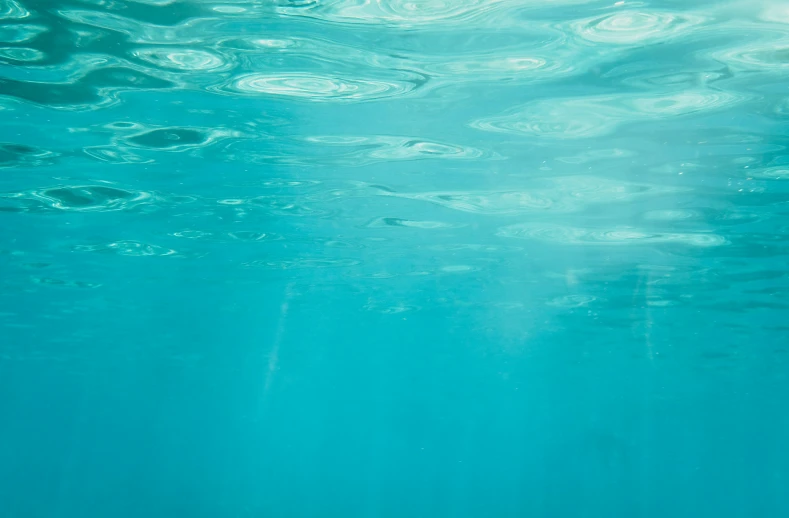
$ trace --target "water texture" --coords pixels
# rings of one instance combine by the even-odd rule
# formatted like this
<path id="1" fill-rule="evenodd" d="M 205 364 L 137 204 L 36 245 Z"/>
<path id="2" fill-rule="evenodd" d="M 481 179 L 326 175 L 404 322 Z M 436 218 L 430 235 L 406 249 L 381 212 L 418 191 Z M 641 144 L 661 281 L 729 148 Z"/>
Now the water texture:
<path id="1" fill-rule="evenodd" d="M 557 517 L 789 517 L 789 378 L 789 4 L 780 0 L 623 0 L 0 0 L 0 518 Z"/>

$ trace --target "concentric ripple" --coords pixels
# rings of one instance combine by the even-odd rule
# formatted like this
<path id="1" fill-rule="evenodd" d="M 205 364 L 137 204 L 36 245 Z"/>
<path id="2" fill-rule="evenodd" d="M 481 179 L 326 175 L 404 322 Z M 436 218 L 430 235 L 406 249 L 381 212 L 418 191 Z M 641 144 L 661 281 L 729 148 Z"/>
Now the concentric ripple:
<path id="1" fill-rule="evenodd" d="M 0 211 L 25 212 L 59 211 L 78 212 L 101 212 L 127 210 L 143 205 L 155 203 L 156 199 L 152 193 L 140 191 L 131 191 L 105 185 L 81 185 L 79 186 L 64 186 L 13 193 L 0 194 Z"/>
<path id="2" fill-rule="evenodd" d="M 633 45 L 674 38 L 682 35 L 694 27 L 704 22 L 704 18 L 682 14 L 663 11 L 622 10 L 614 13 L 570 23 L 571 29 L 579 36 L 588 41 L 598 43 Z"/>
<path id="3" fill-rule="evenodd" d="M 360 101 L 388 98 L 405 94 L 416 88 L 413 83 L 380 80 L 323 75 L 301 72 L 278 74 L 251 74 L 239 77 L 219 91 L 246 95 L 263 94 L 298 98 L 313 102 Z"/>
<path id="4" fill-rule="evenodd" d="M 538 106 L 534 110 L 528 109 L 500 116 L 487 118 L 472 122 L 471 126 L 484 131 L 541 136 L 564 139 L 584 138 L 604 135 L 614 130 L 618 122 L 605 112 L 599 113 L 591 107 L 578 103 L 575 108 L 571 105 L 550 107 Z"/>
<path id="5" fill-rule="evenodd" d="M 777 39 L 762 39 L 716 52 L 711 54 L 714 59 L 740 70 L 747 70 L 783 73 L 789 68 L 789 38 L 784 37 Z"/>
<path id="6" fill-rule="evenodd" d="M 134 56 L 143 60 L 157 67 L 166 68 L 184 71 L 197 71 L 216 70 L 228 65 L 227 61 L 217 54 L 203 50 L 193 49 L 176 49 L 164 47 L 166 48 L 146 48 L 138 49 L 132 52 Z"/>
<path id="7" fill-rule="evenodd" d="M 711 233 L 671 233 L 649 232 L 635 228 L 624 227 L 610 230 L 603 230 L 589 229 L 556 225 L 540 225 L 528 223 L 507 226 L 500 229 L 497 233 L 499 237 L 526 239 L 572 245 L 627 245 L 669 243 L 705 247 L 710 247 L 723 245 L 727 242 L 724 237 Z"/>

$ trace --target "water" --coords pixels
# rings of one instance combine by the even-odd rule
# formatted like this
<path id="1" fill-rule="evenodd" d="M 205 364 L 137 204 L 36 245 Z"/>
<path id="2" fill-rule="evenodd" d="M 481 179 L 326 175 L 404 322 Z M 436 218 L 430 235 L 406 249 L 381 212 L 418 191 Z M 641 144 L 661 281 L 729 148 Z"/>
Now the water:
<path id="1" fill-rule="evenodd" d="M 175 1 L 171 0 L 0 0 L 0 517 L 164 517 L 776 517 L 789 515 L 788 389 L 789 273 L 789 5 L 782 1 L 388 0 Z"/>

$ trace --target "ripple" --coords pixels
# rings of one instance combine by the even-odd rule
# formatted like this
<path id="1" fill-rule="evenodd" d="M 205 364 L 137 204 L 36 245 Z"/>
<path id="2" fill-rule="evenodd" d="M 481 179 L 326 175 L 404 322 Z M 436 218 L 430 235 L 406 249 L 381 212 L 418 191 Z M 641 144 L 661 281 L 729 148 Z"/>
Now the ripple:
<path id="1" fill-rule="evenodd" d="M 103 185 L 83 185 L 79 186 L 64 186 L 13 193 L 6 193 L 0 194 L 0 211 L 23 212 L 61 211 L 76 212 L 100 212 L 128 210 L 142 205 L 155 203 L 156 199 L 152 193 L 140 191 L 131 191 Z"/>
<path id="2" fill-rule="evenodd" d="M 171 45 L 175 43 L 182 45 L 194 43 L 205 44 L 206 34 L 210 34 L 217 23 L 216 18 L 190 18 L 175 25 L 160 25 L 137 19 L 116 14 L 105 8 L 95 10 L 66 8 L 57 10 L 58 15 L 70 22 L 124 34 L 130 42 L 134 43 Z M 158 11 L 162 13 L 166 11 Z"/>
<path id="3" fill-rule="evenodd" d="M 31 14 L 21 5 L 13 0 L 0 0 L 0 20 L 21 19 L 28 17 Z"/>
<path id="4" fill-rule="evenodd" d="M 439 267 L 439 271 L 446 273 L 451 273 L 456 274 L 463 273 L 467 273 L 478 270 L 474 267 L 469 265 L 459 264 L 456 265 L 447 265 L 440 268 Z"/>
<path id="5" fill-rule="evenodd" d="M 351 259 L 335 258 L 336 259 L 326 258 L 302 258 L 298 259 L 277 261 L 254 261 L 243 264 L 247 267 L 262 267 L 276 269 L 319 269 L 326 268 L 349 267 L 359 265 L 360 261 Z"/>
<path id="6" fill-rule="evenodd" d="M 114 131 L 127 131 L 132 130 L 139 131 L 144 129 L 146 127 L 144 125 L 139 123 L 128 121 L 116 121 L 104 125 L 101 127 Z"/>
<path id="7" fill-rule="evenodd" d="M 456 75 L 509 72 L 529 72 L 550 67 L 548 60 L 544 58 L 531 56 L 513 56 L 502 58 L 496 58 L 492 56 L 485 56 L 487 57 L 472 60 L 448 62 L 435 65 L 429 68 L 434 72 L 452 75 Z"/>
<path id="8" fill-rule="evenodd" d="M 25 166 L 26 167 L 46 165 L 52 162 L 57 155 L 53 152 L 25 145 L 9 143 L 0 143 L 0 168 Z"/>
<path id="9" fill-rule="evenodd" d="M 789 39 L 780 39 L 764 40 L 752 42 L 746 45 L 738 46 L 721 51 L 712 53 L 711 56 L 715 59 L 739 70 L 749 70 L 771 72 L 784 72 L 789 66 Z"/>
<path id="10" fill-rule="evenodd" d="M 668 210 L 655 210 L 646 212 L 642 215 L 646 220 L 663 221 L 679 221 L 697 218 L 701 215 L 697 211 L 680 209 L 670 209 Z"/>
<path id="11" fill-rule="evenodd" d="M 36 49 L 19 47 L 0 47 L 0 59 L 3 58 L 16 61 L 27 61 L 29 62 L 42 60 L 46 57 L 44 53 Z"/>
<path id="12" fill-rule="evenodd" d="M 174 237 L 189 239 L 211 239 L 214 235 L 213 233 L 204 231 L 196 230 L 185 230 L 183 231 L 173 232 L 171 235 Z"/>
<path id="13" fill-rule="evenodd" d="M 313 102 L 359 101 L 381 99 L 402 95 L 411 92 L 416 86 L 412 83 L 323 75 L 300 72 L 277 74 L 251 74 L 238 77 L 227 86 L 223 87 L 220 91 L 245 94 L 261 94 L 276 95 L 303 99 Z"/>
<path id="14" fill-rule="evenodd" d="M 82 149 L 83 152 L 90 157 L 103 162 L 118 164 L 134 164 L 151 163 L 155 160 L 139 156 L 140 155 L 130 152 L 126 146 L 119 146 L 90 146 Z"/>
<path id="15" fill-rule="evenodd" d="M 162 150 L 175 150 L 202 145 L 207 139 L 206 135 L 200 131 L 188 128 L 165 128 L 161 129 L 150 130 L 130 136 L 125 139 L 129 144 L 140 147 L 152 148 Z"/>
<path id="16" fill-rule="evenodd" d="M 480 50 L 471 44 L 472 52 L 455 52 L 450 54 L 434 53 L 435 46 L 413 50 L 414 42 L 408 42 L 408 50 L 400 50 L 401 42 L 382 41 L 385 46 L 369 48 L 340 43 L 327 39 L 296 37 L 285 39 L 262 39 L 250 37 L 232 38 L 219 41 L 219 48 L 244 52 L 244 57 L 260 68 L 281 70 L 285 71 L 292 66 L 296 72 L 302 71 L 304 61 L 323 64 L 323 68 L 355 70 L 364 77 L 376 78 L 381 74 L 399 73 L 392 79 L 409 81 L 422 85 L 428 77 L 438 80 L 436 84 L 447 86 L 452 81 L 476 82 L 483 81 L 517 80 L 521 82 L 532 82 L 557 77 L 577 67 L 577 52 L 558 47 L 551 50 L 549 59 L 544 51 L 546 46 L 556 38 L 555 30 L 550 32 L 536 28 L 529 38 L 534 40 L 534 45 L 526 45 L 522 36 L 503 48 L 497 47 L 493 50 Z M 469 41 L 478 41 L 467 37 L 463 41 L 464 45 L 470 45 Z M 359 67 L 363 65 L 371 71 L 364 73 Z"/>
<path id="17" fill-rule="evenodd" d="M 336 152 L 332 154 L 331 162 L 344 161 L 350 161 L 358 165 L 390 160 L 414 160 L 434 158 L 447 159 L 473 159 L 482 157 L 484 154 L 482 150 L 470 147 L 411 137 L 381 136 L 316 136 L 304 138 L 308 142 L 352 149 L 338 158 Z"/>
<path id="18" fill-rule="evenodd" d="M 650 11 L 624 10 L 614 13 L 570 23 L 571 29 L 583 39 L 596 43 L 619 44 L 631 45 L 664 40 L 682 35 L 705 21 L 703 18 L 664 11 Z"/>
<path id="19" fill-rule="evenodd" d="M 586 295 L 568 295 L 555 298 L 546 303 L 550 306 L 569 308 L 574 308 L 585 307 L 597 300 L 597 297 Z"/>
<path id="20" fill-rule="evenodd" d="M 281 189 L 284 188 L 303 188 L 319 185 L 323 182 L 316 180 L 299 180 L 279 178 L 275 178 L 260 182 L 260 185 L 264 187 Z"/>
<path id="21" fill-rule="evenodd" d="M 296 46 L 303 47 L 303 40 L 291 39 L 269 39 L 254 37 L 236 38 L 224 39 L 217 45 L 222 48 L 244 51 L 255 51 L 277 49 L 285 49 Z"/>
<path id="22" fill-rule="evenodd" d="M 482 155 L 481 151 L 471 148 L 467 148 L 434 142 L 415 140 L 402 140 L 386 148 L 371 152 L 370 156 L 377 158 L 388 159 L 403 159 L 421 157 L 464 158 L 475 158 Z"/>
<path id="23" fill-rule="evenodd" d="M 93 252 L 110 253 L 125 256 L 168 256 L 177 255 L 177 251 L 163 247 L 135 241 L 126 240 L 124 241 L 119 241 L 106 244 L 88 245 L 78 245 L 72 248 L 74 251 L 83 252 Z"/>
<path id="24" fill-rule="evenodd" d="M 741 210 L 729 211 L 724 211 L 713 215 L 711 219 L 717 224 L 724 225 L 737 225 L 753 223 L 763 219 L 764 215 L 744 211 L 740 209 Z"/>
<path id="25" fill-rule="evenodd" d="M 225 14 L 241 14 L 247 12 L 246 8 L 238 6 L 228 5 L 218 5 L 211 8 L 211 9 L 217 12 Z"/>
<path id="26" fill-rule="evenodd" d="M 564 157 L 558 157 L 557 160 L 561 162 L 573 164 L 581 164 L 599 160 L 613 159 L 618 158 L 626 158 L 636 156 L 637 153 L 633 151 L 621 149 L 596 149 L 572 156 Z"/>
<path id="27" fill-rule="evenodd" d="M 667 95 L 656 95 L 648 97 L 636 97 L 625 101 L 626 105 L 631 107 L 633 112 L 653 117 L 671 117 L 718 109 L 735 104 L 743 98 L 734 94 L 706 90 L 708 91 L 690 91 Z"/>
<path id="28" fill-rule="evenodd" d="M 369 273 L 363 272 L 355 272 L 347 275 L 352 278 L 367 279 L 374 279 L 378 280 L 383 279 L 390 279 L 398 277 L 398 274 L 387 272 L 373 272 Z"/>
<path id="29" fill-rule="evenodd" d="M 256 242 L 274 240 L 282 239 L 280 237 L 270 233 L 266 233 L 251 231 L 238 231 L 234 232 L 229 232 L 228 236 L 237 241 Z"/>
<path id="30" fill-rule="evenodd" d="M 20 43 L 28 41 L 47 31 L 47 27 L 39 25 L 27 24 L 16 24 L 12 25 L 0 26 L 0 42 L 7 43 Z"/>
<path id="31" fill-rule="evenodd" d="M 789 24 L 789 6 L 782 2 L 775 3 L 768 3 L 766 8 L 760 13 L 760 19 L 769 22 L 785 24 Z"/>
<path id="32" fill-rule="evenodd" d="M 443 244 L 430 246 L 429 249 L 444 252 L 451 252 L 466 251 L 481 252 L 496 253 L 517 252 L 522 251 L 523 247 L 507 246 L 484 244 Z"/>
<path id="33" fill-rule="evenodd" d="M 332 214 L 327 210 L 313 208 L 297 202 L 297 198 L 271 195 L 246 198 L 226 198 L 217 200 L 216 203 L 223 206 L 232 206 L 241 209 L 252 209 L 259 208 L 264 210 L 270 214 L 281 216 L 308 217 L 322 217 Z"/>
<path id="34" fill-rule="evenodd" d="M 767 179 L 782 180 L 789 179 L 789 166 L 778 166 L 755 171 L 748 173 L 752 176 L 756 178 Z"/>
<path id="35" fill-rule="evenodd" d="M 604 73 L 601 77 L 618 81 L 625 85 L 646 89 L 671 88 L 692 90 L 711 85 L 718 81 L 731 77 L 730 71 L 722 70 L 717 62 L 713 67 L 698 68 L 693 70 L 678 71 L 675 64 L 659 65 L 651 61 L 646 61 L 639 64 L 629 62 L 613 68 Z"/>
<path id="36" fill-rule="evenodd" d="M 446 192 L 406 193 L 389 194 L 393 196 L 415 200 L 426 201 L 464 212 L 504 215 L 555 209 L 557 204 L 552 199 L 541 194 L 523 191 L 503 191 L 499 192 Z"/>
<path id="37" fill-rule="evenodd" d="M 370 302 L 362 308 L 366 310 L 386 314 L 398 314 L 420 310 L 419 306 L 411 305 L 400 303 L 393 305 L 388 305 L 381 303 Z"/>
<path id="38" fill-rule="evenodd" d="M 165 48 L 149 48 L 137 49 L 132 52 L 134 56 L 158 67 L 186 71 L 196 71 L 215 70 L 224 67 L 228 64 L 222 57 L 210 52 L 204 50 L 190 49 L 175 49 L 169 47 Z"/>
<path id="39" fill-rule="evenodd" d="M 77 281 L 43 277 L 32 277 L 31 281 L 36 284 L 66 288 L 71 288 L 92 289 L 100 287 L 101 284 L 82 281 Z"/>
<path id="40" fill-rule="evenodd" d="M 310 207 L 295 202 L 295 200 L 283 198 L 276 196 L 262 196 L 245 200 L 241 200 L 242 204 L 249 204 L 253 206 L 264 207 L 270 214 L 281 216 L 308 217 L 320 217 L 330 215 L 329 211 Z"/>
<path id="41" fill-rule="evenodd" d="M 175 87 L 174 83 L 127 67 L 115 66 L 116 60 L 101 56 L 76 54 L 69 63 L 53 67 L 18 67 L 25 72 L 25 79 L 0 78 L 0 96 L 7 96 L 25 102 L 33 103 L 50 108 L 73 111 L 95 111 L 119 102 L 119 93 L 130 90 L 141 92 Z M 35 79 L 40 71 L 43 77 Z"/>
<path id="42" fill-rule="evenodd" d="M 337 23 L 409 26 L 428 24 L 468 22 L 482 17 L 487 14 L 508 3 L 506 0 L 351 0 L 292 5 L 292 1 L 278 0 L 278 12 L 285 15 L 316 18 Z"/>
<path id="43" fill-rule="evenodd" d="M 529 135 L 561 139 L 587 138 L 604 135 L 616 128 L 618 121 L 607 111 L 582 99 L 560 101 L 541 101 L 508 112 L 503 115 L 480 119 L 471 123 L 471 127 L 490 132 Z"/>
<path id="44" fill-rule="evenodd" d="M 367 226 L 372 228 L 391 227 L 403 227 L 425 229 L 436 229 L 459 228 L 463 226 L 463 225 L 454 224 L 436 221 L 418 221 L 395 218 L 378 218 L 369 223 Z"/>
<path id="45" fill-rule="evenodd" d="M 648 232 L 633 228 L 624 227 L 612 230 L 595 230 L 555 225 L 517 224 L 501 228 L 496 234 L 501 237 L 527 239 L 574 245 L 629 245 L 663 243 L 670 243 L 704 247 L 722 246 L 728 242 L 721 236 L 710 233 L 670 233 Z"/>
<path id="46" fill-rule="evenodd" d="M 428 62 L 419 68 L 434 78 L 442 78 L 446 80 L 443 84 L 450 84 L 454 81 L 461 80 L 476 83 L 483 82 L 516 81 L 520 84 L 531 83 L 553 79 L 565 76 L 581 67 L 578 56 L 555 48 L 550 50 L 551 57 L 516 51 L 510 54 L 507 50 L 501 50 L 494 53 L 483 53 L 467 56 L 453 56 L 448 59 L 431 63 L 431 57 L 425 56 L 421 58 Z M 542 54 L 548 53 L 544 48 Z"/>
<path id="47" fill-rule="evenodd" d="M 586 176 L 570 176 L 562 177 L 546 178 L 531 182 L 530 189 L 503 191 L 473 191 L 402 193 L 381 190 L 377 193 L 382 196 L 390 196 L 434 203 L 455 210 L 480 214 L 499 215 L 513 215 L 526 213 L 550 211 L 559 212 L 574 212 L 593 204 L 620 202 L 630 202 L 643 197 L 676 192 L 674 188 L 622 182 Z"/>
<path id="48" fill-rule="evenodd" d="M 236 137 L 241 137 L 240 133 L 225 129 L 216 129 L 193 127 L 168 127 L 152 129 L 124 137 L 123 141 L 134 147 L 154 149 L 160 151 L 182 151 L 193 148 L 207 146 L 221 139 Z"/>
<path id="49" fill-rule="evenodd" d="M 215 232 L 196 230 L 184 230 L 168 234 L 172 236 L 183 239 L 228 242 L 236 241 L 237 242 L 261 242 L 276 241 L 285 239 L 281 236 L 273 233 L 253 231 Z"/>
<path id="50" fill-rule="evenodd" d="M 649 96 L 615 95 L 543 100 L 506 112 L 502 115 L 473 121 L 470 125 L 483 131 L 520 134 L 558 139 L 572 139 L 596 137 L 610 133 L 623 123 L 644 121 L 682 116 L 721 109 L 735 105 L 746 99 L 743 95 L 716 91 L 708 89 L 698 89 L 669 94 L 656 94 Z"/>

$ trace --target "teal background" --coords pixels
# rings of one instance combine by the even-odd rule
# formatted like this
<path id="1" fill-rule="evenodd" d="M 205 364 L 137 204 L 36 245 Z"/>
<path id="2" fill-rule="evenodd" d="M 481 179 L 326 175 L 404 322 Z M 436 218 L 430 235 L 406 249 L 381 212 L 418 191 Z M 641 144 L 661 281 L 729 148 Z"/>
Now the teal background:
<path id="1" fill-rule="evenodd" d="M 289 518 L 294 517 L 779 517 L 789 515 L 788 391 L 789 197 L 789 10 L 783 2 L 518 0 L 352 0 L 336 1 L 0 0 L 0 518 L 165 517 Z"/>

